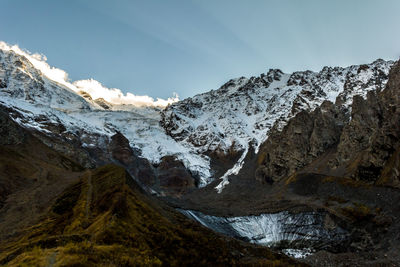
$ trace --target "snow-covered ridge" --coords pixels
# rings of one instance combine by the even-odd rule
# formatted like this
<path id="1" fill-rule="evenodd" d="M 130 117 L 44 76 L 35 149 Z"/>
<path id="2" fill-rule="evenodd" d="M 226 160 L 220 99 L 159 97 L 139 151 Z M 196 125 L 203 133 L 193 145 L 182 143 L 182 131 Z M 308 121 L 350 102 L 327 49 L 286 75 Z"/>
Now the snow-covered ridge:
<path id="1" fill-rule="evenodd" d="M 319 72 L 305 71 L 286 74 L 280 70 L 272 69 L 258 77 L 232 79 L 219 89 L 195 96 L 175 103 L 167 107 L 163 112 L 163 125 L 168 133 L 177 141 L 194 146 L 199 153 L 218 150 L 226 153 L 233 149 L 242 153 L 238 162 L 221 177 L 222 181 L 216 188 L 219 193 L 229 183 L 228 176 L 237 174 L 243 164 L 246 155 L 252 146 L 256 154 L 260 146 L 267 138 L 271 128 L 275 127 L 279 130 L 285 126 L 288 120 L 302 110 L 311 111 L 320 105 L 326 100 L 340 104 L 346 109 L 350 110 L 353 95 L 361 95 L 365 97 L 368 91 L 383 89 L 387 81 L 389 71 L 394 62 L 381 60 L 377 60 L 369 65 L 343 67 L 325 67 Z"/>
<path id="2" fill-rule="evenodd" d="M 164 130 L 160 125 L 161 116 L 160 112 L 164 106 L 178 99 L 154 100 L 146 96 L 123 95 L 118 89 L 109 89 L 102 86 L 99 82 L 91 80 L 72 83 L 68 82 L 66 73 L 61 70 L 50 67 L 40 56 L 28 54 L 15 46 L 11 47 L 4 43 L 0 43 L 0 104 L 12 108 L 23 116 L 14 119 L 25 127 L 31 128 L 49 134 L 57 134 L 69 139 L 73 136 L 81 142 L 82 147 L 103 147 L 104 141 L 108 139 L 118 131 L 128 138 L 132 147 L 136 148 L 141 151 L 142 156 L 154 163 L 159 163 L 162 157 L 168 155 L 173 155 L 184 163 L 186 167 L 204 179 L 200 183 L 204 185 L 210 182 L 209 159 L 196 153 L 189 147 L 185 147 L 166 134 Z M 49 124 L 65 126 L 65 131 L 58 133 L 51 132 L 48 127 Z"/>
<path id="3" fill-rule="evenodd" d="M 148 96 L 140 96 L 130 93 L 124 94 L 120 89 L 114 88 L 106 88 L 98 81 L 91 79 L 72 82 L 68 81 L 68 74 L 63 70 L 49 66 L 46 61 L 47 60 L 46 56 L 37 53 L 33 54 L 20 48 L 16 45 L 12 46 L 0 41 L 0 50 L 3 52 L 12 52 L 19 56 L 26 58 L 32 65 L 28 67 L 34 68 L 38 71 L 40 71 L 43 76 L 54 82 L 64 86 L 70 90 L 76 92 L 85 92 L 91 95 L 92 99 L 97 99 L 101 98 L 116 106 L 121 104 L 139 106 L 145 106 L 164 107 L 177 101 L 179 101 L 177 94 L 166 100 L 158 98 L 155 100 Z M 25 73 L 28 73 L 32 70 L 29 70 Z M 19 70 L 23 71 L 24 67 Z"/>
<path id="4" fill-rule="evenodd" d="M 141 151 L 142 156 L 157 164 L 163 156 L 172 155 L 183 162 L 186 167 L 199 178 L 199 185 L 204 186 L 217 178 L 223 178 L 217 189 L 219 193 L 229 182 L 229 176 L 239 173 L 247 153 L 253 148 L 257 153 L 259 147 L 266 139 L 272 127 L 282 128 L 290 118 L 302 110 L 313 110 L 325 100 L 335 101 L 349 110 L 352 98 L 356 94 L 365 96 L 367 91 L 382 89 L 387 82 L 388 74 L 393 62 L 378 60 L 368 65 L 330 68 L 326 67 L 319 72 L 304 71 L 286 74 L 279 70 L 272 70 L 257 77 L 232 79 L 220 88 L 180 101 L 176 97 L 164 100 L 129 94 L 124 95 L 119 89 L 110 89 L 93 80 L 85 80 L 72 83 L 68 81 L 68 75 L 62 70 L 50 67 L 45 61 L 45 57 L 23 51 L 17 47 L 0 42 L 0 103 L 19 111 L 22 115 L 17 121 L 25 126 L 50 134 L 59 134 L 68 139 L 72 134 L 79 139 L 83 147 L 101 147 L 105 140 L 118 131 L 128 138 L 131 145 Z M 208 152 L 218 151 L 223 153 L 232 150 L 242 153 L 240 159 L 222 177 L 213 177 Z M 62 124 L 65 130 L 59 133 L 52 133 L 49 124 Z"/>

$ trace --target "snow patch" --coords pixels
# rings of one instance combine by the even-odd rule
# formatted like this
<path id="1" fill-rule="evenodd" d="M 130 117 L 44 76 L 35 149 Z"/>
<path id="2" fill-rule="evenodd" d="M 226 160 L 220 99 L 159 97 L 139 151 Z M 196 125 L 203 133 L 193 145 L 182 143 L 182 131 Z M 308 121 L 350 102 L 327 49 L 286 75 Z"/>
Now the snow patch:
<path id="1" fill-rule="evenodd" d="M 243 166 L 245 157 L 246 157 L 249 150 L 248 146 L 247 145 L 244 151 L 239 159 L 232 168 L 227 171 L 226 172 L 220 179 L 222 180 L 215 188 L 219 194 L 220 194 L 225 187 L 225 186 L 229 184 L 229 176 L 233 175 L 237 175 Z"/>
<path id="2" fill-rule="evenodd" d="M 305 248 L 303 249 L 286 249 L 282 250 L 283 253 L 290 257 L 297 258 L 295 259 L 300 259 L 305 258 L 311 255 L 315 252 L 313 249 L 309 248 Z"/>

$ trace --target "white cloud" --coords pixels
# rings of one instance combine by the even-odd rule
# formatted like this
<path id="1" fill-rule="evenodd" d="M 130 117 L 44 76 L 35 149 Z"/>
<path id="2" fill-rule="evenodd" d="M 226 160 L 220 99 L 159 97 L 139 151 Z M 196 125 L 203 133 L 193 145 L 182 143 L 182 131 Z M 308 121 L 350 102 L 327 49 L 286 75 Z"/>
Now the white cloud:
<path id="1" fill-rule="evenodd" d="M 139 106 L 156 106 L 163 107 L 175 102 L 179 100 L 178 96 L 175 93 L 174 97 L 170 98 L 166 100 L 158 98 L 155 101 L 152 97 L 146 96 L 141 96 L 135 95 L 131 93 L 124 94 L 120 89 L 114 88 L 108 88 L 104 87 L 101 83 L 92 79 L 87 80 L 82 80 L 76 81 L 72 84 L 77 88 L 77 92 L 82 91 L 89 93 L 93 99 L 102 98 L 107 101 L 114 104 L 125 104 Z"/>
<path id="2" fill-rule="evenodd" d="M 99 82 L 92 79 L 76 81 L 72 83 L 68 81 L 68 74 L 63 70 L 52 67 L 46 62 L 47 58 L 43 55 L 37 53 L 33 54 L 28 51 L 23 50 L 16 45 L 10 46 L 4 42 L 0 41 L 0 50 L 13 51 L 18 54 L 26 57 L 36 69 L 40 70 L 45 76 L 54 81 L 63 85 L 77 93 L 80 91 L 88 92 L 94 100 L 100 98 L 101 98 L 115 105 L 124 104 L 132 105 L 141 107 L 146 106 L 164 107 L 174 102 L 179 101 L 178 95 L 174 93 L 174 96 L 166 100 L 158 98 L 155 100 L 151 97 L 146 95 L 142 96 L 135 95 L 131 93 L 124 94 L 120 89 L 114 88 L 106 88 Z"/>

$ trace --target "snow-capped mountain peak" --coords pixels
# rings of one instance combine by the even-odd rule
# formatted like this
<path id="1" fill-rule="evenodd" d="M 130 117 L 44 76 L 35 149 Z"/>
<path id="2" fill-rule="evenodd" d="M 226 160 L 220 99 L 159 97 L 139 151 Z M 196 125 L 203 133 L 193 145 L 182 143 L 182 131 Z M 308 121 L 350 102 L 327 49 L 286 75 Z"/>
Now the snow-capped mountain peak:
<path id="1" fill-rule="evenodd" d="M 288 120 L 302 110 L 311 111 L 327 100 L 334 102 L 338 101 L 345 109 L 350 109 L 351 102 L 353 95 L 361 95 L 365 97 L 367 92 L 371 90 L 381 90 L 387 81 L 388 73 L 394 62 L 390 61 L 377 60 L 369 65 L 351 66 L 346 68 L 336 67 L 325 67 L 319 72 L 305 71 L 286 74 L 279 70 L 269 70 L 266 74 L 262 74 L 258 77 L 232 79 L 217 90 L 198 95 L 173 104 L 167 107 L 163 113 L 163 124 L 167 132 L 178 141 L 194 147 L 200 154 L 209 151 L 220 150 L 226 153 L 232 149 L 242 153 L 237 163 L 221 177 L 222 181 L 216 188 L 219 193 L 228 182 L 228 177 L 238 172 L 243 164 L 243 161 L 251 146 L 256 154 L 260 146 L 268 137 L 268 133 L 273 126 L 281 130 Z"/>
<path id="2" fill-rule="evenodd" d="M 0 42 L 0 50 L 2 55 L 3 71 L 13 72 L 22 80 L 24 75 L 27 81 L 28 78 L 38 83 L 37 88 L 45 91 L 49 86 L 52 90 L 47 90 L 47 97 L 54 91 L 64 94 L 58 98 L 66 97 L 64 91 L 68 91 L 72 93 L 86 92 L 94 100 L 102 98 L 115 106 L 122 105 L 129 105 L 137 107 L 144 107 L 149 106 L 161 108 L 180 100 L 176 93 L 173 97 L 164 100 L 159 98 L 156 100 L 148 96 L 140 96 L 130 93 L 124 94 L 120 89 L 114 88 L 106 88 L 98 81 L 91 79 L 72 82 L 68 81 L 68 74 L 63 70 L 49 66 L 46 61 L 48 59 L 43 55 L 30 53 L 21 49 L 17 45 L 10 46 L 3 42 Z M 35 86 L 31 86 L 28 93 L 32 93 L 36 88 Z M 5 73 L 2 75 L 5 82 L 8 77 Z M 13 88 L 21 85 L 12 84 L 8 87 Z M 63 90 L 61 91 L 54 87 L 59 87 Z M 36 95 L 32 100 L 38 100 Z M 12 83 L 19 79 L 9 81 Z M 99 107 L 95 105 L 93 107 Z"/>
<path id="3" fill-rule="evenodd" d="M 219 193 L 229 182 L 229 176 L 236 174 L 242 166 L 247 153 L 251 150 L 257 153 L 260 146 L 268 137 L 269 131 L 274 127 L 279 130 L 283 128 L 289 119 L 301 111 L 311 111 L 327 100 L 335 102 L 350 111 L 353 95 L 365 96 L 369 90 L 381 90 L 386 84 L 393 61 L 378 60 L 368 65 L 341 67 L 325 67 L 319 72 L 305 71 L 288 74 L 276 69 L 272 69 L 257 77 L 232 79 L 218 89 L 178 101 L 177 96 L 166 100 L 159 99 L 155 100 L 147 96 L 137 96 L 130 93 L 124 95 L 120 89 L 110 89 L 93 80 L 69 82 L 64 71 L 50 67 L 43 56 L 33 55 L 18 48 L 0 42 L 0 104 L 12 108 L 20 114 L 13 119 L 25 126 L 49 134 L 57 134 L 64 138 L 74 137 L 80 142 L 82 147 L 104 147 L 104 143 L 117 131 L 122 133 L 144 158 L 155 164 L 159 163 L 162 157 L 170 155 L 181 161 L 198 180 L 199 186 L 204 186 L 216 179 L 221 178 L 221 182 L 216 188 Z M 211 169 L 212 153 L 228 154 L 233 151 L 238 154 L 237 161 L 220 177 L 215 177 L 215 172 Z M 48 124 L 62 125 L 60 132 L 53 133 Z"/>

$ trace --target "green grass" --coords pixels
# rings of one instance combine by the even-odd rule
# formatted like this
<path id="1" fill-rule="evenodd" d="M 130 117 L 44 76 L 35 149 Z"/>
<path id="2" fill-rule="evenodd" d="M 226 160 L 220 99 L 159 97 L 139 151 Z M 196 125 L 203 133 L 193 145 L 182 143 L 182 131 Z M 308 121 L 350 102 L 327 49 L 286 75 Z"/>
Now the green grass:
<path id="1" fill-rule="evenodd" d="M 238 241 L 220 236 L 189 220 L 179 213 L 144 194 L 134 186 L 129 186 L 126 180 L 132 179 L 123 168 L 112 165 L 108 165 L 92 171 L 87 171 L 80 182 L 67 188 L 64 192 L 55 202 L 47 218 L 40 223 L 32 227 L 17 239 L 0 244 L 0 263 L 9 266 L 42 266 L 51 261 L 57 266 L 150 266 L 169 265 L 174 266 L 201 265 L 206 266 L 225 265 L 245 265 L 282 266 L 296 265 L 295 262 L 282 255 L 272 253 L 269 249 L 242 243 Z"/>

